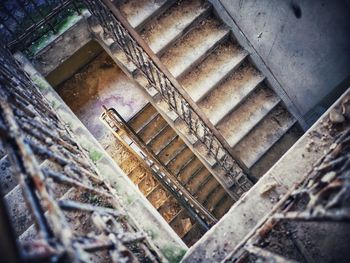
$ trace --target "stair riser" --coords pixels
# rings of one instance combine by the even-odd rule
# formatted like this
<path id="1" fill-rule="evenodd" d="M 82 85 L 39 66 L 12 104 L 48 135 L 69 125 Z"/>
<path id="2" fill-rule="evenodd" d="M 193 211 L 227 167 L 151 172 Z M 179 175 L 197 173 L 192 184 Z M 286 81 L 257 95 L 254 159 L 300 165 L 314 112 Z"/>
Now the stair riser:
<path id="1" fill-rule="evenodd" d="M 179 80 L 185 76 L 187 74 L 194 68 L 197 66 L 207 58 L 218 46 L 227 40 L 230 34 L 228 31 L 225 35 L 216 42 L 208 49 L 207 49 L 205 53 L 203 54 L 194 61 L 193 61 L 191 65 L 188 66 L 185 70 L 181 72 L 176 76 L 174 76 L 175 78 Z M 181 40 L 182 39 L 178 40 L 181 41 Z"/>
<path id="2" fill-rule="evenodd" d="M 246 93 L 242 99 L 228 111 L 219 119 L 217 121 L 213 122 L 213 125 L 216 126 L 223 120 L 233 112 L 244 103 L 249 96 L 259 87 L 264 80 L 265 79 L 261 79 L 248 93 Z"/>
<path id="3" fill-rule="evenodd" d="M 178 1 L 175 0 L 168 0 L 154 12 L 144 20 L 138 25 L 137 25 L 135 29 L 139 34 L 146 26 L 146 25 L 155 20 L 160 16 L 168 9 L 174 4 Z"/>
<path id="4" fill-rule="evenodd" d="M 209 8 L 197 17 L 189 24 L 184 28 L 182 32 L 173 37 L 170 42 L 165 45 L 162 49 L 157 52 L 156 53 L 157 56 L 160 57 L 165 54 L 168 49 L 172 46 L 181 38 L 186 36 L 191 30 L 192 29 L 198 25 L 204 18 L 208 17 L 211 12 L 211 8 Z"/>
<path id="5" fill-rule="evenodd" d="M 230 145 L 232 147 L 230 148 L 234 148 L 237 145 L 243 140 L 244 140 L 249 133 L 263 121 L 266 116 L 270 113 L 279 105 L 280 105 L 281 101 L 278 101 L 266 112 L 265 113 L 258 121 L 259 122 L 256 122 L 254 126 L 250 127 L 250 129 L 246 131 L 244 135 L 238 139 L 235 143 Z"/>
<path id="6" fill-rule="evenodd" d="M 224 75 L 211 87 L 198 98 L 195 102 L 198 103 L 202 100 L 212 91 L 218 87 L 226 81 L 231 74 L 235 71 L 246 61 L 247 55 L 242 59 L 242 60 Z"/>

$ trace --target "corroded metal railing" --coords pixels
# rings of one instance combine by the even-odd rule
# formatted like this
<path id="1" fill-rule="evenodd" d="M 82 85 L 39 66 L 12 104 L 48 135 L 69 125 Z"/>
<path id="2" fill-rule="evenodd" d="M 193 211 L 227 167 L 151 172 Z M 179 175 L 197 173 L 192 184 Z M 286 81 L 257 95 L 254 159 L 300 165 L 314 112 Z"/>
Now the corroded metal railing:
<path id="1" fill-rule="evenodd" d="M 214 157 L 217 163 L 222 170 L 224 175 L 221 179 L 228 188 L 234 186 L 241 189 L 241 193 L 248 190 L 253 185 L 240 166 L 232 156 L 230 152 L 230 148 L 220 133 L 218 133 L 206 116 L 203 115 L 196 105 L 176 80 L 163 65 L 154 53 L 150 50 L 149 46 L 145 43 L 110 1 L 104 0 L 100 1 L 96 0 L 83 0 L 89 10 L 97 19 L 104 31 L 105 37 L 111 38 L 143 74 L 147 78 L 149 86 L 157 90 L 170 107 L 186 124 L 190 132 L 201 142 L 205 145 L 208 155 Z"/>
<path id="2" fill-rule="evenodd" d="M 349 202 L 350 188 L 350 123 L 349 120 L 343 125 L 344 129 L 336 138 L 329 151 L 315 164 L 313 169 L 309 172 L 303 181 L 291 188 L 288 192 L 248 235 L 232 250 L 221 263 L 236 262 L 255 262 L 255 260 L 259 260 L 263 262 L 296 262 L 284 257 L 287 255 L 281 255 L 274 252 L 268 246 L 268 240 L 274 230 L 280 233 L 284 233 L 286 239 L 288 231 L 291 234 L 293 231 L 288 223 L 300 221 L 309 222 L 336 222 L 349 224 L 350 220 L 350 206 Z M 350 101 L 344 98 L 343 104 L 345 108 L 349 107 Z M 304 254 L 300 250 L 299 253 Z M 348 93 L 350 96 L 350 89 Z"/>
<path id="3" fill-rule="evenodd" d="M 123 137 L 118 135 L 120 131 L 124 131 L 129 136 L 133 146 L 139 150 L 135 153 L 145 162 L 146 165 L 159 182 L 176 198 L 189 213 L 192 218 L 206 231 L 210 229 L 213 225 L 217 223 L 217 219 L 198 201 L 195 198 L 169 170 L 161 164 L 157 157 L 153 154 L 143 142 L 139 136 L 118 113 L 113 107 L 108 109 L 104 107 L 105 110 L 101 117 L 104 122 L 121 141 Z"/>
<path id="4" fill-rule="evenodd" d="M 11 161 L 13 170 L 12 176 L 17 176 L 24 196 L 39 234 L 19 248 L 21 262 L 57 262 L 98 262 L 107 258 L 113 262 L 166 262 L 158 250 L 149 239 L 147 235 L 140 230 L 136 223 L 124 210 L 110 185 L 102 180 L 94 165 L 63 124 L 57 115 L 6 49 L 0 46 L 0 139 Z M 84 220 L 85 224 L 79 220 Z"/>

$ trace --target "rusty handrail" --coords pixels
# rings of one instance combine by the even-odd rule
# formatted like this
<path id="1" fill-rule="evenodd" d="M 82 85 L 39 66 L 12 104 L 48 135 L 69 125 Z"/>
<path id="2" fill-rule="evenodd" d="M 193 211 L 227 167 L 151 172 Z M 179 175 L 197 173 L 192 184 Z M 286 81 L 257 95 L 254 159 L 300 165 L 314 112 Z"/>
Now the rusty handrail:
<path id="1" fill-rule="evenodd" d="M 168 262 L 161 253 L 139 227 L 134 219 L 125 211 L 111 186 L 103 180 L 96 167 L 85 151 L 75 140 L 70 132 L 36 86 L 15 60 L 9 51 L 0 44 L 0 139 L 11 163 L 13 179 L 19 183 L 31 217 L 38 230 L 39 236 L 25 243 L 26 249 L 19 247 L 20 257 L 21 262 L 39 262 L 37 260 L 73 262 L 90 262 L 91 253 L 106 251 L 112 262 L 136 262 L 141 255 L 146 262 Z M 78 227 L 69 222 L 67 213 L 72 211 L 80 213 L 88 223 L 89 228 Z M 42 162 L 49 165 L 40 165 Z M 64 197 L 59 196 L 65 192 Z M 23 244 L 18 242 L 18 246 Z"/>
<path id="2" fill-rule="evenodd" d="M 240 187 L 243 191 L 247 191 L 252 185 L 242 168 L 243 164 L 239 164 L 233 157 L 233 152 L 223 137 L 215 128 L 169 71 L 165 67 L 159 59 L 140 36 L 131 26 L 127 20 L 113 4 L 110 0 L 84 0 L 90 12 L 96 17 L 103 28 L 106 36 L 112 38 L 127 56 L 146 77 L 149 85 L 156 89 L 162 96 L 169 105 L 187 125 L 191 133 L 195 135 L 206 147 L 208 154 L 213 156 L 225 174 L 220 180 L 228 189 L 234 185 Z"/>
<path id="3" fill-rule="evenodd" d="M 151 171 L 165 188 L 166 187 L 173 195 L 206 231 L 219 221 L 200 203 L 195 199 L 192 195 L 178 180 L 158 159 L 148 148 L 142 141 L 140 137 L 114 108 L 108 108 L 103 106 L 104 111 L 100 118 L 115 134 L 112 125 L 117 125 L 119 129 L 124 130 L 134 143 L 146 153 L 146 155 L 142 155 L 142 159 Z M 151 169 L 155 163 L 159 169 Z"/>

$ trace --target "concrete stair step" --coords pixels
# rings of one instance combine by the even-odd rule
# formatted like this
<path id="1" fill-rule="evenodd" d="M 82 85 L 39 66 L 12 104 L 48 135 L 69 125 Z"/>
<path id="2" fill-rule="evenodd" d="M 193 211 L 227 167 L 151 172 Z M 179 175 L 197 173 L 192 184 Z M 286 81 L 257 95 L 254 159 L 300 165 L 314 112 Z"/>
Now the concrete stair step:
<path id="1" fill-rule="evenodd" d="M 131 0 L 124 2 L 117 6 L 124 16 L 125 16 L 132 27 L 139 31 L 149 22 L 157 17 L 163 13 L 169 7 L 177 1 L 173 0 L 156 0 L 158 1 L 150 0 Z"/>
<path id="2" fill-rule="evenodd" d="M 169 125 L 167 125 L 169 124 L 165 125 L 155 132 L 154 132 L 150 138 L 146 141 L 145 142 L 146 145 L 150 145 L 151 141 L 152 142 L 158 137 L 165 133 L 168 128 L 169 130 Z"/>
<path id="3" fill-rule="evenodd" d="M 204 202 L 209 196 L 213 191 L 215 189 L 219 186 L 219 183 L 213 178 L 210 179 L 210 180 L 206 182 L 200 190 L 196 193 L 197 199 L 200 203 L 204 203 Z"/>
<path id="4" fill-rule="evenodd" d="M 303 131 L 300 126 L 296 122 L 293 127 L 286 132 L 259 160 L 254 165 L 251 169 L 251 175 L 257 180 L 269 170 L 269 168 L 273 166 L 297 141 L 302 135 Z"/>
<path id="5" fill-rule="evenodd" d="M 214 208 L 213 213 L 217 218 L 221 218 L 232 206 L 234 203 L 234 201 L 227 195 L 225 195 L 220 201 L 218 205 Z"/>
<path id="6" fill-rule="evenodd" d="M 207 192 L 207 195 L 204 201 L 203 200 L 203 205 L 208 208 L 210 209 L 213 203 L 212 202 L 213 197 L 214 197 L 219 193 L 220 189 L 221 188 L 219 184 L 218 184 L 214 187 L 209 189 L 211 190 Z"/>
<path id="7" fill-rule="evenodd" d="M 135 185 L 138 185 L 144 178 L 149 172 L 142 166 L 136 166 L 128 175 L 128 177 L 133 181 Z"/>
<path id="8" fill-rule="evenodd" d="M 196 0 L 192 1 L 184 1 L 174 5 L 161 15 L 158 19 L 151 22 L 142 30 L 141 34 L 143 38 L 149 45 L 153 52 L 159 55 L 163 54 L 166 49 L 173 43 L 182 36 L 192 27 L 199 21 L 209 13 L 210 7 L 207 3 L 201 0 Z"/>
<path id="9" fill-rule="evenodd" d="M 157 180 L 150 174 L 147 174 L 141 181 L 138 185 L 139 190 L 147 197 L 159 184 Z"/>
<path id="10" fill-rule="evenodd" d="M 194 195 L 196 194 L 196 192 L 201 190 L 200 187 L 201 184 L 206 181 L 208 176 L 211 177 L 213 177 L 205 167 L 201 167 L 203 168 L 195 174 L 193 178 L 190 178 L 186 184 L 186 188 Z"/>
<path id="11" fill-rule="evenodd" d="M 170 222 L 173 217 L 180 212 L 182 208 L 180 204 L 177 202 L 175 198 L 171 196 L 171 197 L 166 200 L 159 208 L 158 210 L 159 212 L 167 222 Z"/>
<path id="12" fill-rule="evenodd" d="M 130 155 L 122 161 L 119 165 L 122 170 L 127 174 L 131 173 L 138 165 L 139 163 L 134 155 Z"/>
<path id="13" fill-rule="evenodd" d="M 136 132 L 140 130 L 153 118 L 157 115 L 158 115 L 158 113 L 154 107 L 149 103 L 132 118 L 128 121 L 128 123 L 135 132 L 136 130 Z"/>
<path id="14" fill-rule="evenodd" d="M 179 39 L 161 58 L 161 60 L 165 66 L 175 78 L 178 78 L 185 74 L 207 57 L 216 46 L 228 36 L 229 30 L 221 23 L 215 19 L 211 18 L 207 18 L 200 23 L 182 38 Z"/>
<path id="15" fill-rule="evenodd" d="M 296 121 L 292 115 L 284 109 L 282 105 L 280 105 L 273 110 L 273 111 L 269 113 L 267 117 L 257 125 L 255 129 L 250 132 L 237 146 L 233 149 L 235 153 L 244 163 L 249 169 L 272 147 L 292 126 Z"/>
<path id="16" fill-rule="evenodd" d="M 196 102 L 200 101 L 204 97 L 212 90 L 225 80 L 228 75 L 238 67 L 239 67 L 244 60 L 247 56 L 247 53 L 238 46 L 230 39 L 219 46 L 195 69 L 181 79 L 180 82 L 192 99 Z"/>
<path id="17" fill-rule="evenodd" d="M 163 201 L 163 200 L 167 199 L 170 195 L 170 193 L 166 190 L 159 184 L 147 197 L 147 198 L 156 209 L 157 209 L 162 205 Z"/>
<path id="18" fill-rule="evenodd" d="M 221 187 L 219 187 L 218 190 L 216 190 L 215 194 L 211 195 L 205 202 L 205 206 L 206 206 L 208 210 L 212 212 L 214 209 L 220 205 L 221 205 L 220 202 L 224 197 L 226 194 L 227 196 L 225 189 Z"/>
<path id="19" fill-rule="evenodd" d="M 196 175 L 196 173 L 200 172 L 201 169 L 203 169 L 203 165 L 199 160 L 198 158 L 194 158 L 177 176 L 179 181 L 184 185 L 185 185 L 187 181 L 189 181 L 191 177 Z M 189 190 L 187 186 L 185 187 Z"/>
<path id="20" fill-rule="evenodd" d="M 148 121 L 147 125 L 143 126 L 141 130 L 137 132 L 143 141 L 143 142 L 147 143 L 154 135 L 156 133 L 163 128 L 168 125 L 166 121 L 162 117 L 160 114 L 157 114 L 149 123 Z"/>
<path id="21" fill-rule="evenodd" d="M 178 135 L 173 141 L 169 142 L 169 144 L 158 154 L 158 158 L 163 164 L 167 164 L 168 163 L 177 155 L 184 149 L 187 148 L 183 141 L 182 140 Z"/>
<path id="22" fill-rule="evenodd" d="M 187 147 L 186 147 L 178 154 L 166 164 L 166 165 L 170 172 L 174 175 L 176 175 L 194 159 L 195 157 L 191 150 Z"/>
<path id="23" fill-rule="evenodd" d="M 223 83 L 213 90 L 204 98 L 198 103 L 199 106 L 213 124 L 215 126 L 225 117 L 237 107 L 263 80 L 264 78 L 258 71 L 251 66 L 247 64 L 243 64 L 240 68 L 228 77 Z"/>
<path id="24" fill-rule="evenodd" d="M 151 150 L 156 154 L 160 152 L 166 145 L 177 137 L 177 135 L 172 128 L 168 125 L 165 129 L 148 144 Z"/>
<path id="25" fill-rule="evenodd" d="M 20 243 L 27 242 L 29 242 L 35 238 L 38 237 L 38 233 L 39 234 L 34 224 L 33 224 L 19 236 L 18 239 Z"/>
<path id="26" fill-rule="evenodd" d="M 231 147 L 233 147 L 247 135 L 280 101 L 280 98 L 271 90 L 267 88 L 263 87 L 254 91 L 236 110 L 232 112 L 217 125 L 217 129 L 219 130 Z"/>
<path id="27" fill-rule="evenodd" d="M 1 158 L 0 163 L 0 180 L 1 192 L 2 196 L 4 196 L 12 190 L 18 183 L 18 181 L 16 177 L 13 173 L 11 169 L 11 166 L 10 161 L 7 155 L 5 155 Z"/>
<path id="28" fill-rule="evenodd" d="M 193 226 L 194 224 L 194 222 L 185 209 L 182 209 L 169 223 L 170 225 L 180 237 L 181 238 L 187 234 Z"/>

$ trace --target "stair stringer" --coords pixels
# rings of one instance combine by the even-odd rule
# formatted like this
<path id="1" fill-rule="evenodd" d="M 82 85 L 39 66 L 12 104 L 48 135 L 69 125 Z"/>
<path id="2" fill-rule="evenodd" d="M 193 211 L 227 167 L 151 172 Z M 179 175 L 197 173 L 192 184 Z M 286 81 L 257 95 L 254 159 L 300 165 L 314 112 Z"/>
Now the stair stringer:
<path id="1" fill-rule="evenodd" d="M 132 62 L 128 59 L 126 55 L 111 38 L 106 38 L 104 34 L 103 29 L 95 20 L 90 18 L 88 19 L 93 39 L 99 43 L 103 48 L 130 79 L 132 79 L 142 91 L 148 97 L 150 102 L 187 145 L 209 171 L 215 177 L 225 190 L 234 200 L 238 200 L 239 198 L 244 192 L 240 186 L 236 185 L 233 181 L 219 165 L 215 159 L 207 154 L 206 147 L 203 143 L 198 140 L 194 135 L 190 133 L 185 122 L 180 118 L 176 112 L 172 110 L 166 102 L 161 98 L 161 94 L 154 88 L 149 86 L 147 80 L 138 70 Z M 242 181 L 247 179 L 248 188 L 252 187 L 252 184 L 249 179 L 243 177 Z"/>

